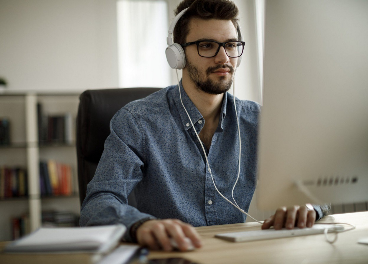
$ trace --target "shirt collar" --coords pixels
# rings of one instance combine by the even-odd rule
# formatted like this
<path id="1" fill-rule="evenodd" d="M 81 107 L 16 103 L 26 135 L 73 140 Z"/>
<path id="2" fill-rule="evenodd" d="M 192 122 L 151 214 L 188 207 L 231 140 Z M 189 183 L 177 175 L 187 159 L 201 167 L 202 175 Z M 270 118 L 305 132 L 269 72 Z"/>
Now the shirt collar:
<path id="1" fill-rule="evenodd" d="M 183 125 L 186 130 L 191 129 L 192 125 L 185 110 L 182 105 L 180 98 L 180 94 L 181 92 L 181 95 L 182 101 L 189 115 L 192 120 L 193 124 L 196 124 L 201 119 L 203 123 L 204 122 L 204 118 L 203 117 L 197 108 L 191 100 L 185 91 L 182 84 L 182 81 L 180 81 L 180 92 L 178 86 L 174 89 L 174 101 L 176 105 L 182 121 Z M 220 125 L 221 131 L 223 128 L 223 122 L 226 116 L 227 100 L 228 95 L 227 91 L 224 95 L 224 96 L 221 109 L 220 121 Z"/>
<path id="2" fill-rule="evenodd" d="M 224 120 L 226 116 L 227 105 L 228 97 L 229 96 L 228 92 L 225 92 L 224 95 L 222 105 L 220 119 L 219 123 L 220 123 L 219 129 L 220 127 L 221 131 L 223 130 Z"/>

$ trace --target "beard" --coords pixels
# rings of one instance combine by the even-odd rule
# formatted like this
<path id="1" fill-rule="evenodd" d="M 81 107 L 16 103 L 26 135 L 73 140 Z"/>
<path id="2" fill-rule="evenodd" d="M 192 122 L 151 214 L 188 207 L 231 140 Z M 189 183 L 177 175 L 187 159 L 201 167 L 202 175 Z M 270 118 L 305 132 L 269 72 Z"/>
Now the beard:
<path id="1" fill-rule="evenodd" d="M 232 77 L 234 72 L 234 68 L 230 65 L 219 65 L 214 67 L 210 67 L 206 70 L 205 75 L 205 76 L 199 72 L 198 68 L 194 66 L 194 65 L 187 61 L 187 66 L 190 79 L 194 82 L 198 89 L 199 89 L 209 94 L 215 94 L 215 95 L 224 93 L 228 91 L 231 87 L 232 83 Z M 208 78 L 211 73 L 216 70 L 221 68 L 229 68 L 231 76 L 230 80 L 226 81 L 226 76 L 221 76 L 219 81 L 215 82 Z"/>

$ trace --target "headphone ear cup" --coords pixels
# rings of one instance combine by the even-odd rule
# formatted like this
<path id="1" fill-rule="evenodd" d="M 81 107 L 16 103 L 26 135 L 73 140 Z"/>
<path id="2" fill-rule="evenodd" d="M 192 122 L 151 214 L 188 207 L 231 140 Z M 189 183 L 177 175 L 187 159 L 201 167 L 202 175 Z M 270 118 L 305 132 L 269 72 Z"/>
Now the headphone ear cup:
<path id="1" fill-rule="evenodd" d="M 185 57 L 185 53 L 181 45 L 176 43 L 173 44 L 167 47 L 165 52 L 167 60 L 169 64 L 172 69 L 182 69 L 185 67 L 186 61 Z"/>

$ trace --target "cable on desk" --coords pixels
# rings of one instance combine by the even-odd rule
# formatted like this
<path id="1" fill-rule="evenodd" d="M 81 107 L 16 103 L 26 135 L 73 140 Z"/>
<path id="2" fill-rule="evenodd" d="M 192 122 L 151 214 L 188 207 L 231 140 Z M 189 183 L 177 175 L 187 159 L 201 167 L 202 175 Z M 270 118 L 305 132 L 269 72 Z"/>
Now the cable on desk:
<path id="1" fill-rule="evenodd" d="M 332 244 L 337 241 L 338 237 L 338 233 L 340 233 L 352 230 L 356 228 L 355 226 L 348 223 L 320 223 L 318 224 L 335 225 L 349 225 L 350 227 L 349 229 L 345 229 L 345 228 L 342 230 L 335 229 L 334 231 L 335 235 L 333 239 L 330 239 L 328 236 L 328 228 L 324 229 L 324 233 L 326 241 Z M 309 189 L 304 186 L 301 180 L 297 180 L 293 183 L 295 183 L 296 187 L 312 201 L 316 204 L 323 204 L 323 202 L 322 202 L 313 195 L 309 190 Z"/>
<path id="2" fill-rule="evenodd" d="M 354 225 L 347 223 L 340 223 L 338 222 L 334 223 L 319 223 L 317 224 L 324 225 L 347 225 L 351 227 L 346 229 L 344 227 L 341 231 L 337 226 L 333 231 L 335 234 L 334 238 L 332 239 L 328 237 L 329 229 L 327 228 L 324 229 L 324 232 L 325 240 L 331 244 L 335 243 L 337 241 L 338 237 L 338 233 L 347 232 L 345 231 L 350 231 L 356 228 Z"/>

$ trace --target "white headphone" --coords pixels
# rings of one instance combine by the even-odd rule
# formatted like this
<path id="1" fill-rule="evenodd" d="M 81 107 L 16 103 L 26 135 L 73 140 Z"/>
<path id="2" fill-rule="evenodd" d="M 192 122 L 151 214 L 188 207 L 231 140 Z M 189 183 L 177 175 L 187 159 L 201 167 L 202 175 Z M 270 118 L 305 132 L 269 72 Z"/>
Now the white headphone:
<path id="1" fill-rule="evenodd" d="M 168 47 L 167 47 L 165 52 L 167 60 L 169 64 L 172 69 L 182 69 L 185 67 L 186 63 L 185 54 L 184 50 L 180 44 L 176 43 L 174 43 L 173 39 L 173 35 L 174 29 L 178 21 L 184 14 L 187 10 L 189 8 L 185 8 L 174 18 L 169 28 L 168 32 L 167 43 Z M 237 30 L 239 39 L 242 40 L 242 37 L 239 25 L 238 24 Z M 239 56 L 237 62 L 237 68 L 240 64 L 241 60 L 241 56 Z"/>

